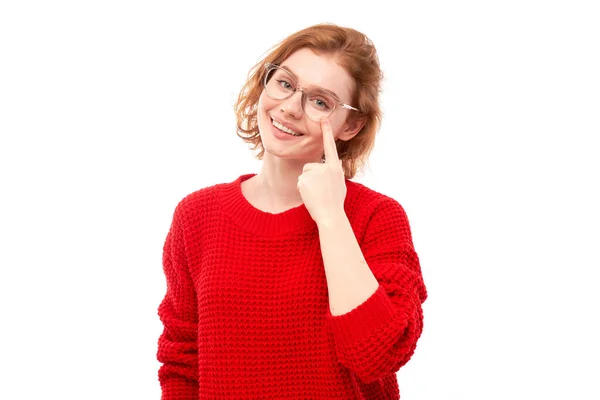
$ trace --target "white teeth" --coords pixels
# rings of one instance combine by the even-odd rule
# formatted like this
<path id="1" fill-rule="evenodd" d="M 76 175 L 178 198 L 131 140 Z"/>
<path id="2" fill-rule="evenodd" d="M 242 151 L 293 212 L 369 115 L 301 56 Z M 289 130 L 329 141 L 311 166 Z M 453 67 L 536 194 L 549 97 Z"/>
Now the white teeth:
<path id="1" fill-rule="evenodd" d="M 273 125 L 277 127 L 279 129 L 294 136 L 302 136 L 302 134 L 296 132 L 282 125 L 276 121 L 275 120 L 271 120 L 273 121 Z"/>

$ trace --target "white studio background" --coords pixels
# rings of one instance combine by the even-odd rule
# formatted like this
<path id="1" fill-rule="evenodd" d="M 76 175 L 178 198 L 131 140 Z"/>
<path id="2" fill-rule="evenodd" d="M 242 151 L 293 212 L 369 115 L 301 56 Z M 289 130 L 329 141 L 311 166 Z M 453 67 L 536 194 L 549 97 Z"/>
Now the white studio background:
<path id="1" fill-rule="evenodd" d="M 236 135 L 232 105 L 249 69 L 268 48 L 291 33 L 314 23 L 331 22 L 359 29 L 374 39 L 385 75 L 382 99 L 385 117 L 368 169 L 355 180 L 397 199 L 407 210 L 430 298 L 424 303 L 425 329 L 413 359 L 397 373 L 404 400 L 559 399 L 600 399 L 598 327 L 599 203 L 598 187 L 600 116 L 600 16 L 593 1 L 430 1 L 391 3 L 380 1 L 227 2 L 89 1 L 10 1 L 0 4 L 0 316 L 0 399 L 159 399 L 156 348 L 162 326 L 156 312 L 166 287 L 161 262 L 163 245 L 176 203 L 190 192 L 260 170 L 248 147 Z"/>

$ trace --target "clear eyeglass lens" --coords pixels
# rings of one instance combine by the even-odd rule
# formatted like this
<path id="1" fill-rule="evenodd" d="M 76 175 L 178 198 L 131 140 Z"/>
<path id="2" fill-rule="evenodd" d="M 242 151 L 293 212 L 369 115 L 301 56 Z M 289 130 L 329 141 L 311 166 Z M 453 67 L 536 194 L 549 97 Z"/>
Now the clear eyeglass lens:
<path id="1" fill-rule="evenodd" d="M 312 119 L 319 120 L 330 116 L 335 108 L 336 104 L 335 98 L 325 91 L 318 88 L 306 88 L 303 92 L 303 102 L 302 106 L 305 113 Z M 267 73 L 265 77 L 265 88 L 269 96 L 274 99 L 282 100 L 288 98 L 294 94 L 297 88 L 294 76 L 282 69 L 276 68 L 272 68 Z"/>

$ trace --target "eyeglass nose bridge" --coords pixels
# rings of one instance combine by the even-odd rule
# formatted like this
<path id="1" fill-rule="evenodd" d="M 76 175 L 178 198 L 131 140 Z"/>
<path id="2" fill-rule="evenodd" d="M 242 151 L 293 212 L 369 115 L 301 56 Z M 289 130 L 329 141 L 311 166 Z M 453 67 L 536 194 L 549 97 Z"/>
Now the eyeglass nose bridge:
<path id="1" fill-rule="evenodd" d="M 292 94 L 289 96 L 291 97 L 297 93 L 295 92 L 299 92 L 298 91 L 302 92 L 301 99 L 303 104 L 304 102 L 304 101 L 306 93 L 303 87 L 297 86 L 294 90 Z"/>
<path id="2" fill-rule="evenodd" d="M 290 95 L 286 98 L 283 100 L 290 100 L 299 90 L 301 93 L 301 100 L 300 98 L 302 112 L 303 111 L 310 119 L 317 121 L 318 121 L 315 117 L 311 117 L 306 111 L 306 107 L 308 96 L 303 87 L 297 86 Z M 333 113 L 336 108 L 336 106 L 335 101 L 333 107 L 330 111 L 329 115 L 333 114 Z"/>
<path id="3" fill-rule="evenodd" d="M 298 86 L 299 87 L 294 88 L 293 92 L 291 92 L 289 96 L 283 100 L 289 100 L 299 91 L 301 92 L 301 96 L 300 101 L 303 112 L 306 112 L 305 107 L 306 97 L 306 93 L 304 89 Z"/>

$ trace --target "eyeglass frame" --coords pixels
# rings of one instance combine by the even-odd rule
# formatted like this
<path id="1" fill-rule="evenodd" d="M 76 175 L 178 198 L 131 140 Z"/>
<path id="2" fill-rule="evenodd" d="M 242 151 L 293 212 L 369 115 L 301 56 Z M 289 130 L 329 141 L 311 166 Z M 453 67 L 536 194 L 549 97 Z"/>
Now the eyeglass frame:
<path id="1" fill-rule="evenodd" d="M 304 99 L 305 93 L 304 88 L 296 84 L 295 87 L 289 96 L 279 99 L 273 97 L 266 88 L 267 86 L 267 78 L 272 69 L 278 69 L 284 71 L 289 74 L 293 76 L 296 82 L 298 81 L 298 78 L 289 70 L 276 64 L 266 62 L 265 65 L 266 72 L 263 79 L 263 86 L 267 95 L 275 100 L 285 100 L 291 98 L 298 91 L 302 91 L 302 95 L 301 104 L 304 112 Z M 333 109 L 328 117 L 332 115 L 335 111 L 338 104 L 343 108 L 356 111 L 362 113 L 359 109 L 342 102 L 336 94 L 326 89 L 321 87 L 317 87 L 318 89 L 323 91 L 327 93 L 333 97 L 336 102 Z M 307 114 L 306 114 L 309 118 L 315 120 L 312 118 Z"/>

